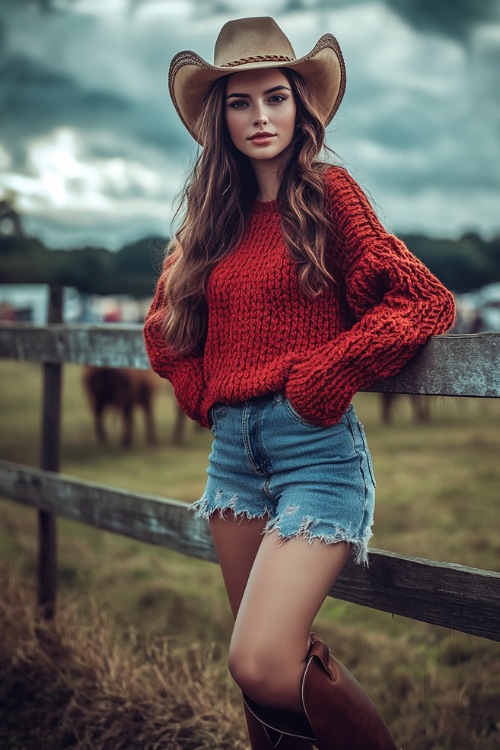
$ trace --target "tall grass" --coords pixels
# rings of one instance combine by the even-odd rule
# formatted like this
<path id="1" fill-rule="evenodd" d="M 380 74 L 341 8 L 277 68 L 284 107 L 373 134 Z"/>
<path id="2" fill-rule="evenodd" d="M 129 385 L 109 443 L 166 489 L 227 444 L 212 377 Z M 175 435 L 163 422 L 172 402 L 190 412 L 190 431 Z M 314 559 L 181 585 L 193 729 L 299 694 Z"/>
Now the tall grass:
<path id="1" fill-rule="evenodd" d="M 77 748 L 81 750 L 164 750 L 168 748 L 237 750 L 246 747 L 241 712 L 231 698 L 227 677 L 211 653 L 198 644 L 184 649 L 171 644 L 166 638 L 142 642 L 135 631 L 127 628 L 118 636 L 102 613 L 91 606 L 89 616 L 82 618 L 81 606 L 92 602 L 66 603 L 54 624 L 37 619 L 21 578 L 1 566 L 0 583 L 3 594 L 0 604 L 0 630 L 2 641 L 0 656 L 0 746 L 4 750 L 55 750 L 62 748 Z"/>
<path id="2" fill-rule="evenodd" d="M 232 628 L 219 567 L 75 523 L 59 522 L 59 561 L 60 601 L 55 629 L 39 626 L 31 606 L 36 569 L 36 513 L 4 500 L 0 504 L 0 558 L 6 565 L 0 585 L 6 591 L 0 621 L 1 654 L 0 704 L 7 699 L 8 712 L 0 715 L 0 748 L 13 748 L 177 748 L 244 747 L 239 697 L 228 681 L 224 656 Z M 376 394 L 360 394 L 355 403 L 369 436 L 379 486 L 374 545 L 399 552 L 499 570 L 500 540 L 495 531 L 500 523 L 499 400 L 434 399 L 431 425 L 414 425 L 406 399 L 399 400 L 393 426 L 381 427 Z M 330 599 L 322 607 L 315 626 L 375 698 L 403 750 L 490 750 L 500 746 L 499 644 Z M 79 367 L 65 367 L 62 472 L 105 483 L 192 501 L 202 493 L 210 436 L 190 426 L 186 449 L 174 449 L 169 440 L 173 421 L 172 394 L 164 384 L 157 402 L 161 446 L 147 449 L 139 429 L 134 450 L 124 453 L 119 446 L 119 423 L 112 419 L 111 444 L 103 449 L 95 445 L 90 415 L 79 382 Z M 40 377 L 37 366 L 0 362 L 1 457 L 34 465 L 38 460 Z M 174 720 L 176 710 L 191 734 L 179 740 L 180 725 Z M 168 673 L 170 689 L 158 681 Z"/>

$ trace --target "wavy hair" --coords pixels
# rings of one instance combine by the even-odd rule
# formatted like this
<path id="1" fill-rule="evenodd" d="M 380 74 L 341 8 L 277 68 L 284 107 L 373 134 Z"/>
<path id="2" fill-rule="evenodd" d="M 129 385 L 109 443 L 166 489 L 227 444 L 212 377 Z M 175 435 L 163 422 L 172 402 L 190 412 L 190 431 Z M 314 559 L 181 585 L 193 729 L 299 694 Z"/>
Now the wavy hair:
<path id="1" fill-rule="evenodd" d="M 181 194 L 181 205 L 186 207 L 181 227 L 167 249 L 167 257 L 160 281 L 164 286 L 165 305 L 158 313 L 166 343 L 181 355 L 201 352 L 206 338 L 207 316 L 206 288 L 210 273 L 214 266 L 237 245 L 243 234 L 247 218 L 258 192 L 258 184 L 249 160 L 233 144 L 226 126 L 224 108 L 227 76 L 214 83 L 198 123 L 199 138 L 205 145 Z M 322 293 L 334 280 L 328 269 L 325 256 L 327 237 L 332 227 L 325 207 L 323 173 L 329 165 L 317 158 L 324 147 L 325 128 L 301 75 L 289 69 L 281 68 L 294 93 L 297 111 L 294 137 L 289 147 L 291 154 L 283 173 L 277 198 L 282 224 L 282 232 L 292 260 L 297 264 L 299 285 L 303 294 L 312 297 Z"/>

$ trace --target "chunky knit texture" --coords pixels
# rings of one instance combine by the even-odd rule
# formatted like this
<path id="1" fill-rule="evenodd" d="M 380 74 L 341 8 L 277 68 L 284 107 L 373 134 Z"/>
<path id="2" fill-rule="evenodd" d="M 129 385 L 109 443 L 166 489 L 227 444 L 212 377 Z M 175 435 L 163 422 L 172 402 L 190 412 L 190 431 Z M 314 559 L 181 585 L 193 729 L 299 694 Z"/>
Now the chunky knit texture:
<path id="1" fill-rule="evenodd" d="M 444 333 L 453 325 L 455 307 L 452 295 L 398 239 L 385 231 L 360 188 L 344 169 L 332 167 L 325 174 L 327 200 L 334 228 L 327 254 L 337 284 L 318 297 L 308 298 L 299 291 L 296 266 L 291 260 L 282 236 L 277 201 L 256 203 L 240 244 L 213 269 L 208 282 L 208 332 L 203 356 L 180 357 L 166 347 L 154 315 L 163 305 L 163 287 L 160 282 L 145 323 L 145 342 L 152 369 L 172 382 L 179 405 L 193 419 L 209 427 L 209 410 L 216 402 L 235 403 L 273 392 L 284 392 L 298 413 L 306 420 L 317 425 L 334 425 L 347 409 L 355 393 L 381 378 L 395 374 L 431 335 Z"/>

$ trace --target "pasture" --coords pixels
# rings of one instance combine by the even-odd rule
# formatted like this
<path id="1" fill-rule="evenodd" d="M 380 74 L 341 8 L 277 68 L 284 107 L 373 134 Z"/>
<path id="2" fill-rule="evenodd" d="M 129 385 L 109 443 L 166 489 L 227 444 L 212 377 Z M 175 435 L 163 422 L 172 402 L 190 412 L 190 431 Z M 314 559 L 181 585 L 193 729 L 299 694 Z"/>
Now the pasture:
<path id="1" fill-rule="evenodd" d="M 21 675 L 28 685 L 48 677 L 71 693 L 66 706 L 57 690 L 50 704 L 50 691 L 37 691 L 15 711 L 15 722 L 0 715 L 0 747 L 11 748 L 176 748 L 245 748 L 238 694 L 227 678 L 223 658 L 232 625 L 218 566 L 63 520 L 59 524 L 59 560 L 60 592 L 56 648 L 50 625 L 43 640 L 35 639 L 30 615 L 36 566 L 36 513 L 4 500 L 0 504 L 0 553 L 4 599 L 0 619 L 2 640 L 26 668 L 17 671 L 4 648 L 1 696 L 24 696 Z M 414 424 L 407 397 L 398 399 L 392 426 L 381 425 L 379 396 L 361 393 L 356 399 L 358 414 L 365 426 L 374 460 L 379 491 L 373 547 L 493 570 L 500 570 L 500 539 L 497 532 L 500 519 L 500 400 L 433 398 L 431 424 Z M 403 750 L 489 750 L 500 746 L 500 668 L 498 644 L 328 598 L 315 625 L 376 700 Z M 111 420 L 109 446 L 96 445 L 91 417 L 80 383 L 81 367 L 65 366 L 61 472 L 77 477 L 190 501 L 201 495 L 210 435 L 189 424 L 186 448 L 173 448 L 170 439 L 175 414 L 169 386 L 162 384 L 156 405 L 159 446 L 147 448 L 139 415 L 134 449 L 126 451 L 120 445 L 118 419 Z M 41 373 L 37 365 L 0 361 L 1 458 L 36 465 L 39 459 Z M 188 738 L 175 720 L 170 695 L 191 708 L 183 723 L 192 729 Z M 38 701 L 44 701 L 46 745 L 41 733 L 28 735 Z M 143 702 L 144 711 L 130 724 L 119 707 Z M 171 734 L 159 745 L 162 721 L 171 725 Z M 57 735 L 54 724 L 65 726 L 65 733 Z M 128 740 L 121 736 L 125 721 Z M 198 665 L 186 671 L 186 663 Z"/>

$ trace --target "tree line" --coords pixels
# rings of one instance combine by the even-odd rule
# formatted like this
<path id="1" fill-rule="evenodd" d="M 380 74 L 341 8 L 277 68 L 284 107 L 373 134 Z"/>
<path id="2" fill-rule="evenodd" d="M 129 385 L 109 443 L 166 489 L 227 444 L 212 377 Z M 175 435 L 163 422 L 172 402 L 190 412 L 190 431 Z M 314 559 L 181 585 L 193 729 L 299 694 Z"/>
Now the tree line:
<path id="1" fill-rule="evenodd" d="M 3 233 L 0 221 L 0 282 L 13 284 L 38 283 L 71 286 L 85 294 L 109 295 L 124 294 L 139 298 L 149 297 L 153 293 L 155 281 L 159 273 L 167 240 L 156 237 L 149 237 L 127 245 L 116 251 L 95 247 L 85 247 L 68 250 L 54 250 L 47 247 L 38 239 L 24 235 L 20 231 Z M 431 238 L 420 234 L 400 235 L 408 246 L 448 288 L 457 293 L 472 291 L 494 281 L 500 281 L 500 236 L 488 241 L 483 239 L 477 233 L 468 233 L 456 240 Z"/>
<path id="2" fill-rule="evenodd" d="M 40 240 L 30 237 L 0 236 L 0 282 L 16 284 L 52 284 L 72 287 L 85 294 L 106 295 L 125 294 L 139 299 L 153 295 L 155 281 L 160 271 L 166 242 L 156 237 L 146 238 L 115 251 L 94 247 L 85 247 L 68 250 L 50 250 Z"/>

